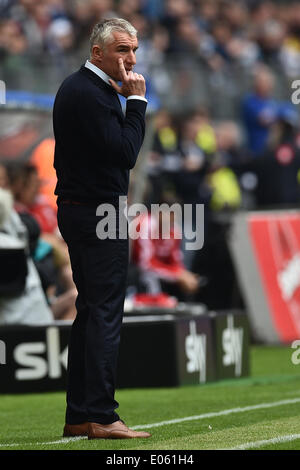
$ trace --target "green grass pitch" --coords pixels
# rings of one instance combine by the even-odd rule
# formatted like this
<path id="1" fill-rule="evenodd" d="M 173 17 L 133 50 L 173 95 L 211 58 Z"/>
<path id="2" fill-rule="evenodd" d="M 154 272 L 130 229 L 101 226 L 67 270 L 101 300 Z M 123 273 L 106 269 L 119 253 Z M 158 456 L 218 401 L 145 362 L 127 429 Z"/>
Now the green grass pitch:
<path id="1" fill-rule="evenodd" d="M 135 428 L 143 424 L 152 435 L 151 439 L 107 440 L 67 439 L 62 437 L 65 407 L 65 396 L 64 392 L 20 395 L 0 395 L 0 450 L 154 450 L 212 450 L 219 449 L 300 450 L 300 365 L 294 365 L 291 360 L 293 350 L 286 346 L 251 346 L 251 377 L 224 381 L 204 385 L 184 386 L 176 388 L 118 390 L 116 396 L 120 404 L 119 413 L 128 426 Z"/>

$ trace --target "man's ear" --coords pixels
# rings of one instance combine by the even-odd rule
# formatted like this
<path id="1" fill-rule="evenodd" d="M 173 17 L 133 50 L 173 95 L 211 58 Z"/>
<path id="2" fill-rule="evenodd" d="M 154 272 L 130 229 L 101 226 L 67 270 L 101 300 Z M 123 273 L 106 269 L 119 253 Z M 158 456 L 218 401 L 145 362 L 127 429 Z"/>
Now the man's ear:
<path id="1" fill-rule="evenodd" d="M 94 45 L 92 48 L 92 58 L 99 62 L 101 62 L 103 57 L 103 49 L 98 45 Z"/>

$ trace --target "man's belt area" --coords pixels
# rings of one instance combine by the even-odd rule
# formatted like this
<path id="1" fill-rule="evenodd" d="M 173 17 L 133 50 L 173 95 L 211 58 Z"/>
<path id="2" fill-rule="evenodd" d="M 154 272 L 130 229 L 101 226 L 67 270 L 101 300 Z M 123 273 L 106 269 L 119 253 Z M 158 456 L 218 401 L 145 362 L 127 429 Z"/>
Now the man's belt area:
<path id="1" fill-rule="evenodd" d="M 61 204 L 78 205 L 90 205 L 91 203 L 86 202 L 82 202 L 71 200 L 61 200 L 60 203 Z"/>
<path id="2" fill-rule="evenodd" d="M 70 199 L 63 199 L 59 198 L 58 203 L 59 204 L 67 205 L 82 206 L 97 207 L 101 204 L 106 203 L 110 203 L 114 205 L 114 206 L 118 206 L 119 204 L 119 197 L 115 197 L 117 198 L 94 201 L 96 200 L 85 201 L 81 201 Z"/>

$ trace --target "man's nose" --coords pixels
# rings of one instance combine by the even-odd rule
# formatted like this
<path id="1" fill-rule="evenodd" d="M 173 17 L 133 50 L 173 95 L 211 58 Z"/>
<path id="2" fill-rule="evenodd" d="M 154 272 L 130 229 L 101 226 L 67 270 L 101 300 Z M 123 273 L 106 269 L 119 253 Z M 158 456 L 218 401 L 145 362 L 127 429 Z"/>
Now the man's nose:
<path id="1" fill-rule="evenodd" d="M 135 53 L 136 52 L 132 51 L 128 54 L 127 59 L 127 60 L 130 64 L 130 65 L 134 66 L 136 63 L 136 58 Z"/>

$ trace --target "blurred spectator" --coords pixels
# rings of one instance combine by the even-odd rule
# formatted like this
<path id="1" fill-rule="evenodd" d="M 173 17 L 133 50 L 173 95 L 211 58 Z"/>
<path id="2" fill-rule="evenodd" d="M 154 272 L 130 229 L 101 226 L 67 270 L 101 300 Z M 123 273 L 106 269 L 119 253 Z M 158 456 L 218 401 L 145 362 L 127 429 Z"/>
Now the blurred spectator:
<path id="1" fill-rule="evenodd" d="M 195 138 L 195 143 L 207 154 L 213 154 L 216 150 L 216 138 L 215 131 L 211 122 L 211 118 L 207 108 L 200 105 L 191 115 L 194 122 L 196 131 Z"/>
<path id="2" fill-rule="evenodd" d="M 229 24 L 231 29 L 234 34 L 238 34 L 240 36 L 244 36 L 247 30 L 247 26 L 249 18 L 249 14 L 245 2 L 240 0 L 223 0 L 219 5 L 219 16 L 225 19 Z"/>
<path id="3" fill-rule="evenodd" d="M 26 164 L 24 165 L 20 165 L 14 175 L 11 174 L 12 189 L 13 189 L 15 200 L 15 206 L 18 212 L 29 212 L 38 222 L 42 232 L 43 233 L 55 234 L 57 227 L 57 220 L 56 211 L 51 204 L 49 204 L 47 197 L 39 192 L 42 182 L 39 177 L 36 167 L 30 164 Z"/>
<path id="4" fill-rule="evenodd" d="M 147 197 L 149 203 L 159 203 L 166 191 L 176 191 L 175 185 L 177 180 L 175 174 L 181 170 L 182 166 L 182 158 L 179 147 L 179 139 L 177 130 L 173 118 L 167 110 L 162 109 L 155 115 L 154 125 L 155 131 L 151 150 L 148 154 L 147 159 L 147 174 L 150 185 L 150 188 Z"/>
<path id="5" fill-rule="evenodd" d="M 179 144 L 182 161 L 181 169 L 174 174 L 174 184 L 178 200 L 183 204 L 190 204 L 191 208 L 190 219 L 185 218 L 185 228 L 184 235 L 194 233 L 198 230 L 206 230 L 210 217 L 210 204 L 212 193 L 207 177 L 210 171 L 213 152 L 215 148 L 215 137 L 207 115 L 203 110 L 192 113 L 187 117 L 183 118 L 180 130 L 180 140 Z M 185 265 L 188 269 L 192 269 L 194 255 L 194 251 L 185 249 L 186 244 L 184 242 L 183 247 Z M 196 206 L 202 204 L 204 208 L 204 227 L 197 227 L 196 210 Z"/>
<path id="6" fill-rule="evenodd" d="M 242 202 L 239 182 L 234 169 L 240 165 L 242 161 L 241 148 L 241 138 L 240 131 L 237 125 L 233 122 L 221 122 L 216 128 L 215 132 L 216 138 L 216 149 L 208 178 L 208 183 L 211 188 L 212 192 L 210 203 L 210 207 L 215 211 L 226 210 L 234 210 L 239 208 Z"/>
<path id="7" fill-rule="evenodd" d="M 250 23 L 253 29 L 259 28 L 274 17 L 276 7 L 274 3 L 270 0 L 251 0 L 249 3 L 249 16 Z"/>
<path id="8" fill-rule="evenodd" d="M 272 73 L 267 67 L 260 65 L 254 70 L 253 91 L 244 98 L 242 102 L 242 117 L 247 136 L 247 143 L 250 151 L 252 152 L 253 156 L 257 156 L 264 150 L 268 140 L 270 126 L 276 121 L 277 117 L 278 104 L 273 97 L 274 83 L 274 77 Z"/>
<path id="9" fill-rule="evenodd" d="M 13 208 L 13 198 L 9 191 L 4 189 L 0 188 L 0 253 L 10 248 L 12 260 L 6 258 L 5 269 L 1 263 L 1 280 L 5 280 L 5 284 L 0 287 L 2 293 L 0 296 L 0 324 L 45 324 L 52 323 L 53 319 L 53 315 L 46 301 L 41 284 L 40 278 L 33 262 L 30 256 L 28 256 L 29 251 L 26 228 L 23 224 L 20 218 Z M 11 283 L 16 287 L 15 281 L 20 275 L 20 264 L 16 264 L 16 258 L 13 258 L 14 251 L 24 249 L 25 259 L 27 269 L 24 273 L 24 289 L 21 291 L 14 291 L 11 287 Z M 9 287 L 7 284 L 7 277 L 11 281 Z M 5 288 L 10 290 L 8 294 L 5 293 Z"/>
<path id="10" fill-rule="evenodd" d="M 44 50 L 44 42 L 46 33 L 51 21 L 51 14 L 48 2 L 36 2 L 32 0 L 19 0 L 14 7 L 11 14 L 13 19 L 19 24 L 27 39 L 27 52 L 34 56 L 40 56 Z"/>
<path id="11" fill-rule="evenodd" d="M 201 138 L 199 133 L 201 132 L 201 119 L 199 123 L 199 117 L 198 113 L 194 113 L 185 119 L 182 124 L 180 140 L 180 147 L 182 154 L 182 168 L 179 174 L 177 172 L 176 185 L 177 193 L 183 203 L 189 203 L 193 204 L 200 203 L 206 204 L 210 201 L 211 193 L 206 182 L 206 177 L 211 161 L 209 156 L 211 152 L 209 152 L 201 146 Z"/>
<path id="12" fill-rule="evenodd" d="M 119 0 L 117 7 L 117 12 L 119 17 L 123 18 L 129 21 L 131 17 L 132 20 L 132 16 L 141 11 L 140 10 L 142 5 L 142 1 L 140 0 Z M 106 10 L 104 10 L 105 15 L 106 14 Z"/>
<path id="13" fill-rule="evenodd" d="M 148 37 L 143 51 L 146 55 L 147 63 L 147 69 L 145 69 L 145 74 L 148 79 L 147 86 L 149 82 L 149 78 L 151 79 L 151 83 L 158 97 L 168 95 L 171 85 L 171 79 L 165 66 L 166 56 L 170 41 L 168 30 L 157 23 L 152 30 L 152 38 Z M 140 50 L 140 47 L 137 52 L 138 56 L 138 63 L 143 63 Z"/>
<path id="14" fill-rule="evenodd" d="M 58 18 L 51 22 L 47 31 L 45 38 L 48 50 L 53 55 L 58 55 L 66 53 L 73 48 L 74 40 L 74 31 L 72 23 L 68 19 L 62 18 Z"/>
<path id="15" fill-rule="evenodd" d="M 218 18 L 212 23 L 211 29 L 211 33 L 214 40 L 215 46 L 214 45 L 215 51 L 219 57 L 226 61 L 230 60 L 230 55 L 227 48 L 228 44 L 232 41 L 232 31 L 231 26 L 228 21 L 224 21 L 224 19 Z"/>
<path id="16" fill-rule="evenodd" d="M 0 58 L 4 58 L 8 55 L 22 55 L 26 51 L 28 42 L 26 37 L 23 32 L 19 24 L 15 21 L 10 19 L 4 20 L 4 21 L 0 19 Z"/>
<path id="17" fill-rule="evenodd" d="M 193 54 L 198 55 L 201 37 L 201 33 L 199 27 L 195 18 L 191 15 L 186 15 L 177 19 L 176 30 L 175 28 L 176 38 L 172 45 L 173 52 L 184 54 L 189 54 L 190 57 Z"/>
<path id="18" fill-rule="evenodd" d="M 184 22 L 186 18 L 190 18 L 193 10 L 192 4 L 186 0 L 166 0 L 165 5 L 163 17 L 161 19 L 161 23 L 168 31 L 170 39 L 169 44 L 168 53 L 176 53 L 182 47 L 180 41 L 182 39 L 177 37 L 177 29 L 180 21 L 182 18 Z"/>
<path id="19" fill-rule="evenodd" d="M 75 32 L 75 36 L 76 46 L 77 47 L 83 42 L 88 40 L 90 32 L 94 23 L 92 8 L 90 1 L 84 0 L 76 0 L 69 3 L 69 16 L 71 20 L 74 27 Z"/>
<path id="20" fill-rule="evenodd" d="M 41 182 L 39 190 L 40 196 L 46 197 L 47 201 L 53 208 L 56 214 L 57 209 L 56 200 L 57 199 L 54 193 L 55 188 L 57 181 L 56 173 L 53 165 L 54 151 L 55 143 L 54 138 L 46 138 L 41 141 L 36 147 L 33 152 L 30 158 L 30 162 L 37 170 L 39 178 Z M 56 229 L 56 222 L 53 227 Z"/>
<path id="21" fill-rule="evenodd" d="M 17 164 L 8 166 L 8 179 L 15 200 L 14 205 L 17 212 L 26 226 L 29 234 L 31 253 L 39 272 L 46 297 L 50 304 L 56 319 L 74 319 L 76 314 L 75 301 L 77 293 L 72 278 L 69 258 L 65 243 L 60 239 L 56 232 L 56 214 L 53 208 L 44 199 L 40 200 L 39 189 L 40 183 L 36 168 L 32 165 L 28 164 Z"/>
<path id="22" fill-rule="evenodd" d="M 242 141 L 242 137 L 241 130 L 236 122 L 232 121 L 222 121 L 215 125 L 216 146 L 218 161 L 223 165 L 231 167 L 232 166 L 240 161 L 242 157 L 241 152 Z"/>
<path id="23" fill-rule="evenodd" d="M 255 174 L 249 170 L 248 163 L 252 160 L 252 156 L 244 142 L 241 126 L 232 121 L 222 121 L 215 126 L 217 149 L 214 159 L 214 167 L 227 170 L 223 173 L 227 176 L 224 186 L 225 192 L 222 191 L 222 185 L 218 183 L 218 179 L 214 179 L 215 191 L 212 204 L 216 204 L 219 208 L 230 208 L 235 209 L 241 206 L 245 209 L 254 208 L 255 204 L 254 192 L 257 184 L 257 178 Z M 236 180 L 231 172 L 235 174 Z M 222 175 L 222 171 L 219 173 Z"/>
<path id="24" fill-rule="evenodd" d="M 107 18 L 116 16 L 116 12 L 114 10 L 114 1 L 112 0 L 88 0 L 89 4 L 90 2 L 91 8 L 92 16 L 94 24 L 99 21 L 105 17 Z"/>
<path id="25" fill-rule="evenodd" d="M 235 281 L 235 273 L 227 241 L 230 234 L 230 217 L 218 218 L 210 217 L 206 226 L 205 236 L 203 248 L 195 252 L 192 260 L 191 271 L 208 280 L 207 284 L 195 294 L 194 300 L 203 303 L 210 309 L 223 309 L 235 307 L 234 303 Z"/>
<path id="26" fill-rule="evenodd" d="M 284 39 L 286 33 L 284 25 L 278 21 L 272 19 L 265 22 L 257 32 L 257 42 L 260 49 L 260 60 L 267 64 L 271 66 L 281 66 L 281 56 L 285 54 L 283 49 Z"/>
<path id="27" fill-rule="evenodd" d="M 149 18 L 150 20 L 154 20 L 162 17 L 164 12 L 165 5 L 163 4 L 166 3 L 159 0 L 141 0 L 141 5 L 142 11 L 146 18 Z"/>
<path id="28" fill-rule="evenodd" d="M 138 284 L 141 292 L 152 294 L 158 294 L 162 292 L 170 293 L 181 299 L 186 295 L 194 294 L 199 289 L 199 277 L 186 269 L 183 262 L 183 257 L 181 249 L 181 238 L 176 226 L 176 222 L 172 213 L 160 211 L 158 216 L 150 214 L 140 216 L 139 221 L 136 226 L 140 236 L 132 241 L 132 260 L 138 269 Z M 170 227 L 168 233 L 164 235 L 164 230 Z"/>
<path id="29" fill-rule="evenodd" d="M 236 123 L 231 121 L 223 121 L 214 125 L 214 145 L 211 150 L 214 150 L 209 157 L 204 176 L 204 183 L 208 197 L 205 207 L 205 220 L 204 245 L 202 249 L 195 252 L 189 264 L 191 270 L 198 275 L 207 279 L 207 284 L 197 293 L 195 300 L 205 304 L 212 309 L 220 309 L 232 306 L 235 279 L 233 267 L 227 241 L 229 231 L 232 212 L 240 208 L 242 203 L 242 196 L 238 172 L 243 165 L 244 153 L 243 155 L 241 132 Z"/>
<path id="30" fill-rule="evenodd" d="M 258 207 L 274 207 L 299 205 L 300 199 L 300 149 L 296 139 L 296 134 L 299 123 L 299 118 L 298 114 L 292 106 L 284 106 L 280 107 L 278 121 L 272 126 L 270 142 L 264 154 L 253 163 L 253 169 L 257 175 L 258 183 L 256 190 L 256 202 Z"/>
<path id="31" fill-rule="evenodd" d="M 211 27 L 211 25 L 217 17 L 219 14 L 219 3 L 214 0 L 201 0 L 196 3 L 196 8 L 195 12 L 197 17 L 197 20 L 201 28 L 207 31 L 209 31 Z"/>
<path id="32" fill-rule="evenodd" d="M 285 37 L 281 53 L 281 62 L 283 66 L 285 74 L 290 78 L 295 78 L 299 77 L 300 71 L 300 6 L 299 2 L 292 1 L 289 7 L 289 15 L 287 23 L 287 33 Z"/>
<path id="33" fill-rule="evenodd" d="M 156 131 L 155 132 L 151 151 L 148 155 L 148 172 L 149 178 L 153 187 L 151 202 L 158 202 L 169 192 L 179 200 L 184 203 L 194 202 L 202 202 L 207 200 L 207 196 L 205 187 L 203 192 L 204 200 L 201 196 L 201 182 L 206 174 L 209 163 L 209 156 L 215 152 L 216 148 L 215 134 L 209 118 L 208 111 L 204 108 L 199 108 L 188 116 L 176 120 L 166 109 L 161 109 L 156 115 L 154 123 Z"/>

